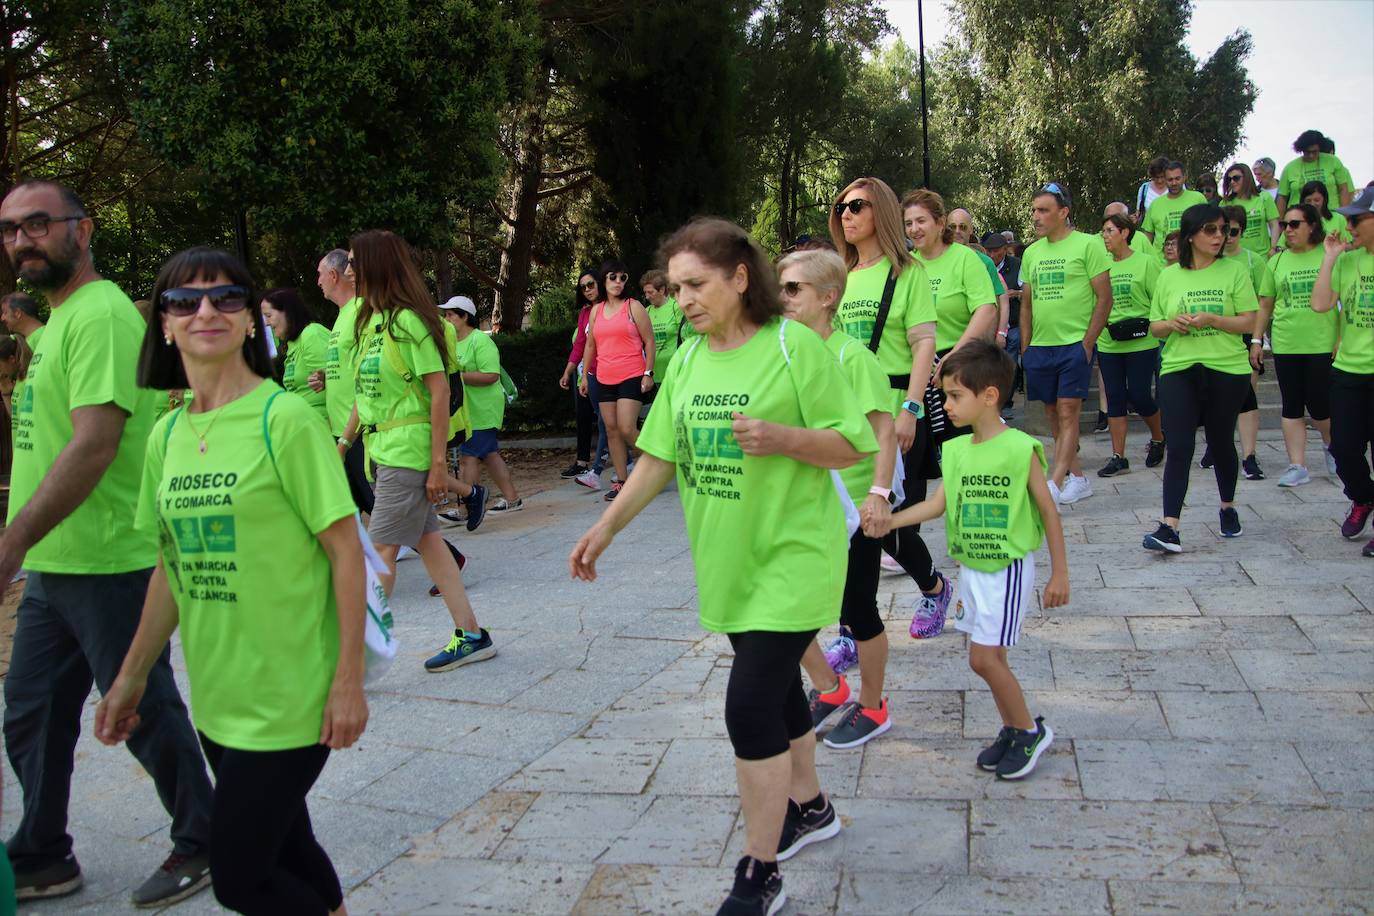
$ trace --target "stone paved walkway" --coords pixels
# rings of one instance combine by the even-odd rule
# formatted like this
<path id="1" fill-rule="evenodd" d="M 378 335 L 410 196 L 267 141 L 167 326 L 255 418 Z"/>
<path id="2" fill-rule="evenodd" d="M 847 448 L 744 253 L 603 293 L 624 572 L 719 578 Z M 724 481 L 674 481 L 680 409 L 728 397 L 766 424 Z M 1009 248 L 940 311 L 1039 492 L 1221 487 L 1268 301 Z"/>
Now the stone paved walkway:
<path id="1" fill-rule="evenodd" d="M 1159 513 L 1160 475 L 1139 465 L 1128 477 L 1093 481 L 1096 496 L 1064 510 L 1073 592 L 1070 606 L 1032 616 L 1012 661 L 1035 711 L 1047 715 L 1058 736 L 1032 779 L 1002 784 L 973 767 L 973 756 L 1000 727 L 990 697 L 967 667 L 964 637 L 953 630 L 921 643 L 905 635 L 915 586 L 888 575 L 881 591 L 894 641 L 888 681 L 894 729 L 859 751 L 819 750 L 822 779 L 842 815 L 845 832 L 784 865 L 790 913 L 1188 912 L 1367 912 L 1374 883 L 1374 564 L 1335 531 L 1347 503 L 1322 471 L 1303 489 L 1278 490 L 1282 443 L 1266 438 L 1259 454 L 1271 480 L 1239 483 L 1245 537 L 1225 542 L 1215 536 L 1215 488 L 1198 470 L 1182 528 L 1186 554 L 1166 559 L 1144 553 L 1138 543 Z M 440 676 L 425 675 L 419 662 L 442 641 L 447 618 L 417 561 L 402 564 L 395 611 L 404 655 L 372 698 L 372 723 L 356 749 L 334 755 L 311 798 L 316 830 L 341 871 L 353 913 L 711 913 L 727 888 L 742 840 L 731 758 L 721 717 L 730 646 L 697 628 L 690 560 L 675 493 L 664 494 L 615 543 L 594 586 L 568 581 L 565 554 L 605 503 L 571 484 L 528 500 L 528 509 L 454 538 L 472 558 L 470 594 L 501 649 L 496 660 Z M 96 745 L 87 722 L 70 812 L 87 886 L 80 895 L 23 912 L 128 911 L 127 894 L 167 852 L 166 819 L 148 781 L 126 751 Z M 19 796 L 6 766 L 5 832 L 12 829 Z M 1101 466 L 1107 437 L 1088 436 L 1084 464 Z M 216 910 L 208 892 L 176 908 L 178 914 Z M 944 560 L 937 525 L 927 539 Z M 1314 443 L 1308 466 L 1323 467 Z"/>

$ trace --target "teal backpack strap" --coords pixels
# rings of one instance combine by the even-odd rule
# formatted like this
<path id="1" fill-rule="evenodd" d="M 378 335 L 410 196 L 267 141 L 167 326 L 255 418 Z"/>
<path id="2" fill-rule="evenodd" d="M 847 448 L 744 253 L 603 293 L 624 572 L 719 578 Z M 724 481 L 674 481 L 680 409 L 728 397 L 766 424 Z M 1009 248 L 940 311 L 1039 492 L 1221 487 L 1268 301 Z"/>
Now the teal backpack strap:
<path id="1" fill-rule="evenodd" d="M 185 409 L 185 405 L 179 407 L 171 413 L 170 418 L 166 426 L 164 433 L 164 441 L 163 446 L 165 454 L 167 445 L 169 441 L 172 430 L 181 414 Z"/>

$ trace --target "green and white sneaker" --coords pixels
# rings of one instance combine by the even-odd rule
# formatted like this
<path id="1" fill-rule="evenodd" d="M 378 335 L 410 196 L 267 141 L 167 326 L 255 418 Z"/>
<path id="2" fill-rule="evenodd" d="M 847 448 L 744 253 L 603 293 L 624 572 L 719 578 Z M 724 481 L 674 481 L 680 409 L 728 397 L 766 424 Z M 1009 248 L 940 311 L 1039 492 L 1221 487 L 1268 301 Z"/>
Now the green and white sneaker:
<path id="1" fill-rule="evenodd" d="M 996 774 L 998 779 L 1011 780 L 1023 778 L 1033 771 L 1040 756 L 1052 743 L 1054 735 L 1052 730 L 1045 722 L 1041 715 L 1035 719 L 1037 729 L 1034 733 L 1016 729 L 1003 756 L 997 765 Z"/>
<path id="2" fill-rule="evenodd" d="M 476 638 L 462 630 L 456 630 L 445 648 L 424 663 L 425 670 L 431 673 L 441 673 L 467 664 L 492 658 L 498 653 L 489 634 L 484 628 L 480 630 L 480 637 Z"/>

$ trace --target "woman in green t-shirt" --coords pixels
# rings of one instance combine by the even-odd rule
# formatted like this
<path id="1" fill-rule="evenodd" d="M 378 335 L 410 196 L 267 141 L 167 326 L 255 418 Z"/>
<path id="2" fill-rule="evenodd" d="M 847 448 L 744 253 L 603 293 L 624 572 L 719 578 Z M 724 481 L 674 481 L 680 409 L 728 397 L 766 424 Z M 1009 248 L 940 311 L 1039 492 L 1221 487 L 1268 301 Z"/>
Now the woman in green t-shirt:
<path id="1" fill-rule="evenodd" d="M 216 782 L 210 817 L 209 867 L 216 897 L 224 907 L 241 912 L 327 913 L 342 906 L 343 892 L 329 857 L 313 835 L 305 798 L 333 750 L 352 746 L 369 717 L 363 690 L 365 597 L 364 560 L 348 484 L 322 417 L 274 383 L 251 275 L 228 252 L 196 247 L 172 257 L 156 280 L 153 298 L 160 314 L 148 325 L 139 360 L 139 385 L 163 390 L 191 388 L 193 401 L 159 421 L 148 438 L 136 527 L 159 532 L 160 549 L 136 633 L 117 677 L 96 708 L 94 733 L 106 745 L 126 741 L 139 725 L 138 709 L 151 670 L 179 626 L 191 690 L 193 719 Z"/>
<path id="2" fill-rule="evenodd" d="M 1241 246 L 1261 256 L 1267 257 L 1275 251 L 1279 238 L 1278 214 L 1272 196 L 1258 188 L 1250 167 L 1244 163 L 1236 162 L 1227 168 L 1224 174 L 1224 198 L 1221 204 L 1241 206 L 1246 212 L 1246 227 L 1240 241 Z"/>
<path id="3" fill-rule="evenodd" d="M 279 288 L 265 292 L 261 305 L 264 321 L 282 346 L 274 361 L 276 378 L 286 390 L 300 396 L 328 421 L 328 416 L 325 402 L 323 370 L 326 362 L 330 332 L 312 316 L 296 290 L 288 288 Z M 311 376 L 316 372 L 320 373 L 312 381 Z"/>
<path id="4" fill-rule="evenodd" d="M 1337 236 L 1344 242 L 1349 243 L 1351 239 L 1346 219 L 1343 215 L 1330 209 L 1326 184 L 1321 181 L 1310 181 L 1302 187 L 1300 201 L 1313 206 L 1319 214 L 1324 234 Z"/>
<path id="5" fill-rule="evenodd" d="M 597 560 L 614 538 L 676 475 L 695 566 L 701 623 L 709 630 L 726 633 L 735 652 L 725 699 L 725 724 L 733 746 L 745 827 L 744 855 L 737 866 L 728 912 L 775 912 L 784 899 L 777 863 L 807 844 L 837 835 L 841 825 L 833 805 L 821 790 L 815 768 L 815 733 L 798 664 L 820 627 L 835 623 L 845 581 L 847 535 L 844 512 L 830 470 L 845 468 L 878 450 L 873 433 L 837 362 L 814 332 L 782 317 L 775 271 L 761 248 L 741 228 L 721 219 L 699 219 L 676 231 L 659 249 L 684 313 L 703 336 L 684 344 L 668 369 L 638 441 L 643 456 L 619 497 L 573 549 L 568 562 L 574 578 L 594 580 Z"/>
<path id="6" fill-rule="evenodd" d="M 1239 260 L 1220 257 L 1226 238 L 1226 222 L 1220 207 L 1198 203 L 1181 214 L 1178 264 L 1161 271 L 1151 302 L 1151 333 L 1164 341 L 1158 392 L 1167 446 L 1163 486 L 1163 517 L 1157 529 L 1142 540 L 1145 549 L 1181 553 L 1178 525 L 1188 487 L 1197 427 L 1202 424 L 1214 467 L 1220 499 L 1220 533 L 1230 539 L 1243 533 L 1233 499 L 1240 465 L 1233 441 L 1238 414 L 1249 390 L 1250 365 L 1242 337 L 1253 327 L 1258 302 L 1251 282 Z"/>
<path id="7" fill-rule="evenodd" d="M 1284 220 L 1286 247 L 1267 262 L 1274 284 L 1273 296 L 1261 295 L 1250 347 L 1251 364 L 1259 369 L 1264 357 L 1262 338 L 1272 319 L 1272 348 L 1282 404 L 1281 426 L 1289 462 L 1277 485 L 1290 488 L 1311 482 L 1305 463 L 1306 429 L 1304 418 L 1310 416 L 1328 450 L 1330 445 L 1330 375 L 1336 339 L 1336 313 L 1316 313 L 1311 308 L 1312 290 L 1322 262 L 1322 243 L 1325 236 L 1318 213 L 1310 203 L 1288 207 Z M 1335 476 L 1334 460 L 1327 451 L 1329 475 Z"/>
<path id="8" fill-rule="evenodd" d="M 372 230 L 353 237 L 347 271 L 354 279 L 361 303 L 356 320 L 355 404 L 339 445 L 341 458 L 359 434 L 363 435 L 368 458 L 375 467 L 374 505 L 368 532 L 392 573 L 381 578 L 388 595 L 394 586 L 397 555 L 402 544 L 417 549 L 456 626 L 445 647 L 425 662 L 425 669 L 433 674 L 492 657 L 497 653 L 489 633 L 479 626 L 465 590 L 459 562 L 442 536 L 433 505 L 446 501 L 448 492 L 447 446 L 450 422 L 449 356 L 443 320 L 417 269 L 410 247 L 390 231 Z"/>

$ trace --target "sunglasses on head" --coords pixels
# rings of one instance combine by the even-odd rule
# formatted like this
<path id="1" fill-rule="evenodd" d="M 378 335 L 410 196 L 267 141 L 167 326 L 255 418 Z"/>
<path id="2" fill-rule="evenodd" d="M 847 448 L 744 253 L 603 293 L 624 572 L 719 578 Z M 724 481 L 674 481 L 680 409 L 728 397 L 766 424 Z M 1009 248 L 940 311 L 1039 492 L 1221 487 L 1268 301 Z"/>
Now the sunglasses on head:
<path id="1" fill-rule="evenodd" d="M 607 280 L 612 281 L 628 282 L 629 277 L 628 273 L 609 273 L 605 276 Z"/>
<path id="2" fill-rule="evenodd" d="M 856 198 L 847 202 L 836 203 L 833 208 L 834 215 L 841 218 L 846 210 L 853 214 L 857 215 L 866 207 L 870 207 L 872 203 L 867 200 L 860 198 Z"/>
<path id="3" fill-rule="evenodd" d="M 1047 194 L 1054 197 L 1061 207 L 1068 207 L 1068 199 L 1067 192 L 1056 182 L 1049 182 L 1041 187 L 1038 194 Z"/>
<path id="4" fill-rule="evenodd" d="M 249 291 L 246 287 L 232 284 L 206 288 L 192 288 L 186 287 L 169 289 L 162 292 L 160 299 L 162 309 L 169 314 L 183 317 L 195 314 L 199 309 L 202 300 L 208 298 L 212 306 L 220 313 L 233 313 L 244 309 L 248 306 Z"/>
<path id="5" fill-rule="evenodd" d="M 1303 219 L 1280 221 L 1280 227 L 1291 230 L 1296 230 L 1309 222 Z"/>

